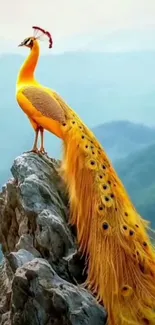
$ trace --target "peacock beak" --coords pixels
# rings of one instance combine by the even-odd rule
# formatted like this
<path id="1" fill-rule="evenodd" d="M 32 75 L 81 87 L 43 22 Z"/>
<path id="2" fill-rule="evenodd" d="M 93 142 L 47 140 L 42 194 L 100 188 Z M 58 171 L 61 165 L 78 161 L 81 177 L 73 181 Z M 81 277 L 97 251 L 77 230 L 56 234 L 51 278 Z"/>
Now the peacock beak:
<path id="1" fill-rule="evenodd" d="M 20 47 L 24 45 L 24 42 L 22 42 L 17 46 Z"/>

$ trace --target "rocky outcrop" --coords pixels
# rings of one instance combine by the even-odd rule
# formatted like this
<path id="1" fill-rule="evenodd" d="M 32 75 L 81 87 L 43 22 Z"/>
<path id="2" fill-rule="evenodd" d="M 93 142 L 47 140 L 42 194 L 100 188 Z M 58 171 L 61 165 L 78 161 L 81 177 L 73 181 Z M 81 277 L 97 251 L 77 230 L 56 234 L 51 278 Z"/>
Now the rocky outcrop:
<path id="1" fill-rule="evenodd" d="M 99 305 L 89 292 L 83 288 L 82 284 L 85 280 L 84 267 L 84 261 L 77 252 L 76 231 L 68 223 L 68 202 L 65 188 L 58 175 L 59 162 L 44 156 L 38 155 L 31 153 L 26 153 L 16 159 L 11 169 L 13 177 L 2 189 L 0 196 L 0 239 L 4 255 L 4 259 L 0 268 L 0 325 L 102 325 L 106 324 L 107 315 L 103 307 Z"/>

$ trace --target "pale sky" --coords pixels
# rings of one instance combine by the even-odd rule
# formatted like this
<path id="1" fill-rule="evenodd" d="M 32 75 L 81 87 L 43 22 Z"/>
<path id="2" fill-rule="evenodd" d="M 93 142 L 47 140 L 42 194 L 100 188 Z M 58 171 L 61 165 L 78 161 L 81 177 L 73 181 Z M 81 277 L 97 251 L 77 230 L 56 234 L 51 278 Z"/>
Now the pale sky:
<path id="1" fill-rule="evenodd" d="M 75 39 L 86 34 L 94 36 L 92 35 L 96 32 L 105 33 L 118 29 L 122 30 L 127 29 L 155 29 L 155 0 L 28 0 L 24 1 L 18 0 L 0 0 L 1 4 L 0 17 L 0 51 L 2 51 L 2 45 L 7 46 L 9 40 L 11 48 L 27 37 L 32 34 L 31 25 L 37 25 L 51 32 L 55 46 L 59 46 L 60 44 L 64 44 L 66 39 Z"/>

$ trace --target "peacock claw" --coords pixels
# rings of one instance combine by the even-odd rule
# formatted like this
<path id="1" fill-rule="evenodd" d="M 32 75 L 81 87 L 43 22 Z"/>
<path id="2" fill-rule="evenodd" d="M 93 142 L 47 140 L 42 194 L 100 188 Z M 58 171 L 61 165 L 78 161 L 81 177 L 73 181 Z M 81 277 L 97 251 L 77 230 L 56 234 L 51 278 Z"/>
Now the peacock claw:
<path id="1" fill-rule="evenodd" d="M 47 153 L 44 148 L 40 148 L 40 150 L 38 152 L 44 155 L 47 155 Z"/>

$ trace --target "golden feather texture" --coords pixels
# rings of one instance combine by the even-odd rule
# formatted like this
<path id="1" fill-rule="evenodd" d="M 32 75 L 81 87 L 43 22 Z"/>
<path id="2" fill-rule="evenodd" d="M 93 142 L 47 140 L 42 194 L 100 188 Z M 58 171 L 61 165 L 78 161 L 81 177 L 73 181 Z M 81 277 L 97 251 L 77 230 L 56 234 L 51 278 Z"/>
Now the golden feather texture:
<path id="1" fill-rule="evenodd" d="M 22 93 L 31 103 L 42 115 L 49 118 L 53 120 L 55 120 L 61 123 L 64 123 L 65 121 L 65 116 L 64 111 L 59 104 L 47 91 L 42 88 L 44 87 L 41 88 L 34 86 L 23 87 Z"/>
<path id="2" fill-rule="evenodd" d="M 71 214 L 71 223 L 77 227 L 78 239 L 80 251 L 85 254 L 88 265 L 88 273 L 85 285 L 95 293 L 97 298 L 106 308 L 108 312 L 108 325 L 131 325 L 155 324 L 155 251 L 147 233 L 148 223 L 140 217 L 133 205 L 124 187 L 102 147 L 93 134 L 61 98 L 58 94 L 53 93 L 53 95 L 65 112 L 66 120 L 61 127 L 64 143 L 64 149 L 63 160 L 60 173 L 66 183 L 69 194 Z"/>

